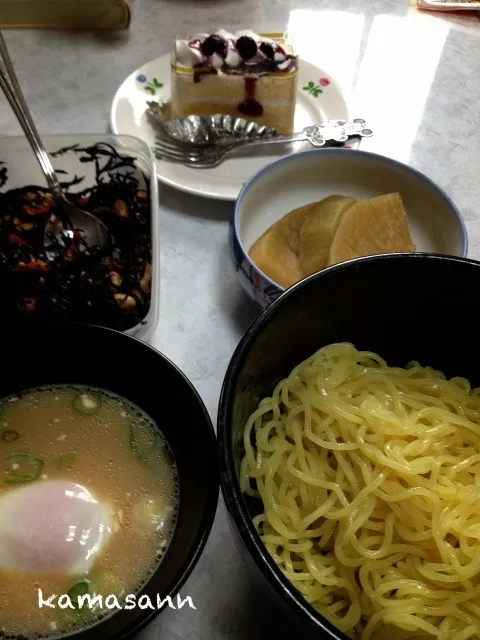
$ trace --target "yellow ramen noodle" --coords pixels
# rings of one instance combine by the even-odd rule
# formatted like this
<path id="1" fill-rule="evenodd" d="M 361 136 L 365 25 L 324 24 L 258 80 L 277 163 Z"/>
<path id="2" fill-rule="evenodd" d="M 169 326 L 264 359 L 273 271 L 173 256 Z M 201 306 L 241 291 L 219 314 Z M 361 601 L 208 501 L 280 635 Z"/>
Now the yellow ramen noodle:
<path id="1" fill-rule="evenodd" d="M 246 424 L 244 437 L 245 453 L 241 469 L 242 491 L 262 499 L 263 511 L 253 521 L 269 553 L 289 580 L 311 605 L 351 638 L 400 640 L 413 639 L 463 640 L 480 638 L 480 392 L 462 378 L 446 379 L 442 373 L 414 362 L 404 369 L 390 367 L 375 353 L 359 352 L 351 344 L 336 344 L 323 348 L 293 370 L 258 407 Z"/>

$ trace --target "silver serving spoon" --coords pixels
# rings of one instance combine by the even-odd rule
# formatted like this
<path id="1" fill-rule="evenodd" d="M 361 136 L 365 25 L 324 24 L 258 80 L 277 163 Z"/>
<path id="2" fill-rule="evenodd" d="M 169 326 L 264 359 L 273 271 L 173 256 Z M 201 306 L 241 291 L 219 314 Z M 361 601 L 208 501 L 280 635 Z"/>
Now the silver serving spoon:
<path id="1" fill-rule="evenodd" d="M 303 141 L 308 141 L 310 145 L 317 148 L 332 146 L 346 142 L 351 138 L 360 137 L 372 137 L 373 131 L 367 125 L 365 120 L 358 118 L 351 121 L 337 120 L 330 120 L 318 125 L 312 125 L 304 128 L 301 132 L 286 134 L 233 141 L 228 146 L 222 141 L 221 147 L 216 145 L 197 147 L 163 137 L 157 136 L 154 149 L 156 157 L 163 160 L 180 163 L 188 167 L 204 169 L 216 167 L 230 155 L 241 149 L 250 149 L 268 145 L 282 144 Z"/>
<path id="2" fill-rule="evenodd" d="M 47 152 L 40 138 L 22 92 L 9 55 L 2 33 L 0 31 L 0 84 L 36 156 L 61 215 L 52 214 L 46 224 L 44 231 L 44 245 L 46 249 L 47 257 L 52 258 L 56 255 L 48 251 L 48 247 L 55 245 L 55 240 L 63 247 L 65 236 L 73 238 L 75 231 L 80 231 L 82 240 L 90 247 L 96 246 L 103 247 L 110 235 L 104 223 L 93 215 L 76 207 L 70 203 L 63 191 Z"/>

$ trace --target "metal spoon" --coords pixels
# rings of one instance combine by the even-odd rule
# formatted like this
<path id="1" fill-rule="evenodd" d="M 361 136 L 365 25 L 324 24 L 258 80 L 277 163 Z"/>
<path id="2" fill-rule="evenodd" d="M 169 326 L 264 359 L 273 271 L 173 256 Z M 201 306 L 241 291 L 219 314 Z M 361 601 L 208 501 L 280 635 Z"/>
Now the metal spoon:
<path id="1" fill-rule="evenodd" d="M 103 247 L 110 235 L 104 223 L 91 214 L 78 208 L 71 204 L 64 193 L 47 152 L 40 138 L 23 95 L 8 52 L 2 33 L 0 31 L 0 84 L 37 158 L 61 216 L 52 213 L 44 228 L 44 245 L 47 251 L 47 257 L 52 258 L 55 254 L 48 252 L 48 247 L 55 244 L 54 239 L 62 246 L 65 236 L 74 237 L 74 231 L 80 231 L 82 239 L 89 247 L 97 246 Z"/>
<path id="2" fill-rule="evenodd" d="M 342 120 L 330 120 L 318 125 L 312 125 L 305 128 L 301 132 L 249 139 L 232 141 L 228 147 L 223 140 L 221 146 L 197 147 L 187 144 L 183 144 L 172 138 L 157 137 L 154 149 L 156 157 L 163 160 L 180 163 L 192 168 L 212 168 L 217 166 L 231 154 L 241 149 L 249 149 L 261 146 L 280 144 L 302 141 L 308 141 L 310 145 L 317 148 L 321 147 L 336 146 L 347 141 L 351 138 L 360 137 L 369 137 L 373 135 L 373 131 L 367 127 L 365 120 L 357 118 L 349 122 Z"/>

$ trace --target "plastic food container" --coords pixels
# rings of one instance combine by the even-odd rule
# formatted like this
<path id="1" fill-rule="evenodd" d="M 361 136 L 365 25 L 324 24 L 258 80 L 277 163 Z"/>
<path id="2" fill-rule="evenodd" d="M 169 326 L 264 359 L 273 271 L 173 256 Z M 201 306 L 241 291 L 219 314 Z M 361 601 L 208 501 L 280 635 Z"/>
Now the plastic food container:
<path id="1" fill-rule="evenodd" d="M 78 154 L 65 150 L 75 146 L 86 147 L 102 143 L 110 145 L 121 155 L 133 157 L 138 170 L 143 173 L 149 185 L 151 201 L 151 261 L 152 271 L 150 307 L 143 320 L 134 326 L 123 332 L 147 341 L 157 324 L 159 311 L 159 275 L 160 261 L 159 250 L 158 189 L 151 151 L 147 145 L 139 139 L 129 136 L 118 136 L 111 134 L 65 134 L 61 135 L 44 135 L 43 140 L 48 152 L 55 155 L 51 158 L 54 166 L 59 173 L 60 181 L 65 174 L 70 178 L 76 175 L 84 178 L 76 190 L 83 190 L 95 184 L 95 168 L 93 163 L 80 163 Z M 2 170 L 6 169 L 9 178 L 0 191 L 35 185 L 41 187 L 47 186 L 37 161 L 26 139 L 21 136 L 0 138 L 0 167 L 0 179 Z M 64 150 L 61 154 L 56 155 L 59 150 Z"/>

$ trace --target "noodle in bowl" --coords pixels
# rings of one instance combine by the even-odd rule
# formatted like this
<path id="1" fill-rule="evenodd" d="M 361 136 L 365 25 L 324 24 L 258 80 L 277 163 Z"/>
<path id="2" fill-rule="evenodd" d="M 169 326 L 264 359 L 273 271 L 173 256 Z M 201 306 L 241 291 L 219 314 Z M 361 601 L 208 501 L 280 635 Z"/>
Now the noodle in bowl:
<path id="1" fill-rule="evenodd" d="M 272 558 L 305 598 L 337 627 L 353 637 L 369 640 L 375 638 L 478 638 L 480 634 L 480 492 L 478 488 L 480 469 L 480 389 L 471 390 L 468 381 L 462 378 L 445 379 L 443 374 L 413 361 L 405 369 L 390 367 L 377 354 L 357 351 L 352 344 L 333 344 L 321 349 L 297 367 L 259 405 L 246 424 L 244 441 L 245 451 L 241 471 L 241 486 L 246 493 L 260 498 L 265 509 L 253 521 Z"/>
<path id="2" fill-rule="evenodd" d="M 430 254 L 367 257 L 332 267 L 291 287 L 252 324 L 239 344 L 226 373 L 219 409 L 218 430 L 222 487 L 234 532 L 253 561 L 251 576 L 281 603 L 299 637 L 368 640 L 480 640 L 480 386 L 480 343 L 475 329 L 480 312 L 480 302 L 470 294 L 480 279 L 480 263 Z"/>

